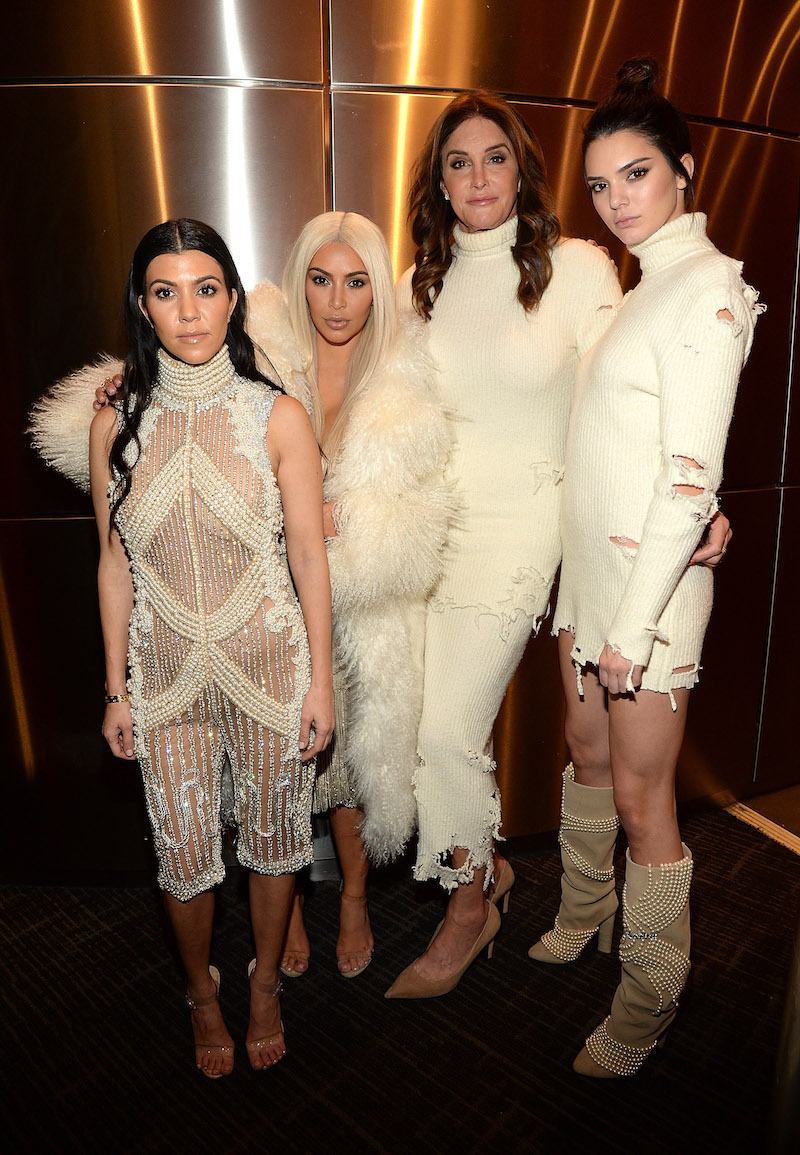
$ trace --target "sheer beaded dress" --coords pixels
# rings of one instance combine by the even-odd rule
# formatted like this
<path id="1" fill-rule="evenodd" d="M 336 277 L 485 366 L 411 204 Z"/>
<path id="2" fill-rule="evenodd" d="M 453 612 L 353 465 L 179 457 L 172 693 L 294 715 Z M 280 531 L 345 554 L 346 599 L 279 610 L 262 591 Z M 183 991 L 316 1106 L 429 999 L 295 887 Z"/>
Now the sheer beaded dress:
<path id="1" fill-rule="evenodd" d="M 184 901 L 221 881 L 220 794 L 222 767 L 227 753 L 233 776 L 238 859 L 246 867 L 267 874 L 291 873 L 311 861 L 310 812 L 314 765 L 299 759 L 300 710 L 310 682 L 310 660 L 304 623 L 286 562 L 280 494 L 267 454 L 266 429 L 276 394 L 265 386 L 237 377 L 225 346 L 206 366 L 189 366 L 160 351 L 158 381 L 138 432 L 142 450 L 133 468 L 131 490 L 117 514 L 118 526 L 130 559 L 135 591 L 129 646 L 130 688 L 136 745 L 159 864 L 158 885 Z"/>

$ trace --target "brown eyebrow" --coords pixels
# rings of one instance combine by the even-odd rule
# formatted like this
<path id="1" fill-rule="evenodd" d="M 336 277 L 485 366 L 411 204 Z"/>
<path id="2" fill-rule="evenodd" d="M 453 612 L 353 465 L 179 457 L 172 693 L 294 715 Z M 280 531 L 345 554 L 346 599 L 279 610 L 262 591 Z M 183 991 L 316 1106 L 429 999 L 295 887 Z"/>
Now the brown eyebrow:
<path id="1" fill-rule="evenodd" d="M 214 274 L 209 274 L 195 279 L 193 283 L 196 285 L 212 280 L 220 284 L 223 282 Z M 156 284 L 163 284 L 172 287 L 177 287 L 177 283 L 166 278 L 160 277 L 156 277 L 150 283 L 150 287 Z"/>
<path id="2" fill-rule="evenodd" d="M 332 277 L 332 274 L 323 268 L 316 266 L 310 266 L 307 273 L 315 272 L 320 273 L 327 277 Z M 369 275 L 366 270 L 356 270 L 345 274 L 345 279 L 360 275 L 368 277 Z"/>
<path id="3" fill-rule="evenodd" d="M 499 142 L 498 144 L 487 147 L 484 151 L 485 153 L 498 150 L 502 148 L 510 152 L 509 145 L 503 142 Z M 445 155 L 445 160 L 452 155 L 468 155 L 467 150 L 450 149 Z"/>
<path id="4" fill-rule="evenodd" d="M 636 165 L 644 162 L 652 160 L 652 156 L 646 156 L 632 161 L 622 166 L 616 170 L 618 175 L 632 168 Z M 588 181 L 600 180 L 604 178 L 597 176 L 589 176 L 587 175 L 585 179 Z"/>

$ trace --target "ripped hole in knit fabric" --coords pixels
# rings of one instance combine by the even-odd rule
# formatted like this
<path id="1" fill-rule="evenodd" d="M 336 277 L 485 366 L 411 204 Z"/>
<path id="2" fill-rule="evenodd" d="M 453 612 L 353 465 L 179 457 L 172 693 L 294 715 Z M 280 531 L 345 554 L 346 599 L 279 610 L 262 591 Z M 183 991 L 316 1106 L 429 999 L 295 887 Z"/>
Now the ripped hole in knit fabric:
<path id="1" fill-rule="evenodd" d="M 731 311 L 727 308 L 723 308 L 718 311 L 716 315 L 719 320 L 730 327 L 733 338 L 738 338 L 741 334 L 743 330 L 742 324 L 736 321 Z"/>
<path id="2" fill-rule="evenodd" d="M 670 492 L 672 496 L 689 501 L 693 507 L 692 516 L 696 521 L 705 524 L 709 522 L 718 508 L 716 497 L 706 473 L 706 466 L 691 456 L 673 455 L 672 460 L 675 466 L 675 473 Z"/>
<path id="3" fill-rule="evenodd" d="M 696 672 L 697 664 L 696 663 L 674 668 L 673 667 L 672 674 L 675 675 Z"/>
<path id="4" fill-rule="evenodd" d="M 627 559 L 632 561 L 636 557 L 639 547 L 639 543 L 624 535 L 612 535 L 609 539 L 611 543 L 618 547 L 622 553 Z"/>

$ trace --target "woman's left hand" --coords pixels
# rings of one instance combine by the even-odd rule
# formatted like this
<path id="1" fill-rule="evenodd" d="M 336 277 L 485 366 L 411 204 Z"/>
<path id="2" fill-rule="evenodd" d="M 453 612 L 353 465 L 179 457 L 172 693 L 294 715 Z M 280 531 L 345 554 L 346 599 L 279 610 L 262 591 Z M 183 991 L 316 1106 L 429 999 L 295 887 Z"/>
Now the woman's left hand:
<path id="1" fill-rule="evenodd" d="M 302 752 L 302 761 L 308 761 L 327 748 L 333 735 L 334 727 L 334 703 L 332 689 L 322 690 L 312 686 L 305 696 L 302 708 L 299 747 Z M 310 740 L 313 732 L 313 741 Z"/>
<path id="2" fill-rule="evenodd" d="M 629 693 L 628 684 L 628 675 L 632 668 L 632 681 L 634 688 L 638 690 L 641 685 L 643 666 L 639 665 L 632 667 L 632 662 L 614 650 L 610 645 L 606 644 L 602 652 L 598 667 L 599 680 L 610 694 L 621 695 Z"/>
<path id="3" fill-rule="evenodd" d="M 710 568 L 716 567 L 722 559 L 732 538 L 732 531 L 729 520 L 721 511 L 717 511 L 710 522 L 698 548 L 690 560 L 689 565 L 704 565 Z"/>
<path id="4" fill-rule="evenodd" d="M 323 503 L 323 532 L 325 539 L 331 538 L 337 536 L 337 530 L 334 518 L 334 509 L 336 505 L 336 501 L 328 501 Z"/>

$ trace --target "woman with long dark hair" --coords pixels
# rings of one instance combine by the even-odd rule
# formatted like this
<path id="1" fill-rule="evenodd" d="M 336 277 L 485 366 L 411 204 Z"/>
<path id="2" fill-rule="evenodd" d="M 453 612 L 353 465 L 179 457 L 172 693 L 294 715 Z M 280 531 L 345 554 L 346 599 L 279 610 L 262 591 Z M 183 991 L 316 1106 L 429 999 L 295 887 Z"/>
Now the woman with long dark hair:
<path id="1" fill-rule="evenodd" d="M 250 871 L 250 903 L 256 958 L 250 968 L 249 1062 L 256 1070 L 271 1066 L 285 1054 L 278 969 L 295 873 L 311 859 L 310 811 L 314 756 L 329 743 L 333 725 L 330 656 L 330 590 L 322 529 L 320 456 L 305 410 L 259 371 L 244 327 L 245 295 L 228 249 L 213 228 L 182 218 L 160 224 L 145 234 L 133 257 L 123 306 L 130 345 L 119 402 L 96 415 L 90 434 L 91 486 L 101 546 L 98 583 L 106 660 L 106 707 L 102 730 L 115 756 L 140 763 L 158 863 L 158 881 L 186 972 L 198 1068 L 213 1079 L 233 1070 L 233 1043 L 219 1009 L 219 974 L 209 966 L 215 884 L 221 881 L 220 784 L 224 757 L 232 767 L 240 863 Z"/>
<path id="2" fill-rule="evenodd" d="M 622 976 L 609 1015 L 591 1035 L 573 1064 L 580 1074 L 604 1078 L 635 1074 L 671 1023 L 690 967 L 689 890 L 694 862 L 678 830 L 674 792 L 676 763 L 684 735 L 690 688 L 697 682 L 703 639 L 711 608 L 714 577 L 708 568 L 688 564 L 702 531 L 715 514 L 724 452 L 739 376 L 751 348 L 758 296 L 741 278 L 741 263 L 722 255 L 706 236 L 706 215 L 693 211 L 694 160 L 685 118 L 655 89 L 656 63 L 646 58 L 622 65 L 615 93 L 592 113 L 584 130 L 584 174 L 597 214 L 641 263 L 642 278 L 580 366 L 567 447 L 562 506 L 563 567 L 555 619 L 567 705 L 566 738 L 573 761 L 565 773 L 560 839 L 564 869 L 561 905 L 554 926 L 528 953 L 545 964 L 573 961 L 596 933 L 602 950 L 609 950 L 616 906 L 613 854 L 619 822 L 627 835 L 626 882 L 623 894 Z"/>

